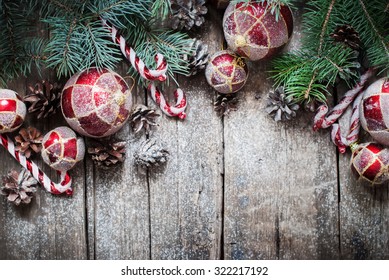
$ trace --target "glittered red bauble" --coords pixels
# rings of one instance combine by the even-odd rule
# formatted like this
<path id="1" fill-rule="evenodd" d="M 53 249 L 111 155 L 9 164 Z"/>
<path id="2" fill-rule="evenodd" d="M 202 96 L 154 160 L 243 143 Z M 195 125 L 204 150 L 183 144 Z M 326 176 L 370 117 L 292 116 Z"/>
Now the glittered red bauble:
<path id="1" fill-rule="evenodd" d="M 14 131 L 20 127 L 23 123 L 26 115 L 26 107 L 22 100 L 22 98 L 14 91 L 6 89 L 0 89 L 0 133 L 6 133 Z"/>
<path id="2" fill-rule="evenodd" d="M 357 177 L 359 181 L 367 182 L 367 183 L 375 185 L 381 184 L 389 179 L 389 149 L 388 149 L 377 143 L 364 143 L 351 148 L 353 151 L 351 159 L 351 168 L 353 172 Z"/>
<path id="3" fill-rule="evenodd" d="M 362 127 L 378 142 L 385 145 L 389 145 L 389 78 L 383 78 L 378 80 L 369 86 L 366 90 L 362 99 L 360 109 L 360 119 Z"/>
<path id="4" fill-rule="evenodd" d="M 45 135 L 42 141 L 42 149 L 41 154 L 44 161 L 51 167 L 56 170 L 61 171 L 66 171 L 72 168 L 78 162 L 84 158 L 85 152 L 85 147 L 83 139 L 76 136 L 75 132 L 71 129 L 67 127 L 59 127 L 52 130 Z"/>
<path id="5" fill-rule="evenodd" d="M 236 92 L 242 88 L 245 84 L 247 80 L 248 76 L 248 69 L 246 64 L 243 59 L 238 56 L 232 52 L 227 50 L 223 50 L 214 54 L 210 59 L 208 63 L 205 71 L 205 75 L 208 83 L 217 91 L 221 93 L 228 94 Z"/>
<path id="6" fill-rule="evenodd" d="M 227 8 L 224 15 L 223 22 L 224 35 L 229 48 L 241 56 L 246 57 L 250 60 L 254 61 L 269 57 L 287 43 L 292 34 L 293 28 L 293 17 L 290 8 L 284 5 L 281 6 L 278 20 L 275 14 L 271 12 L 272 6 L 265 1 L 261 2 L 249 1 L 248 3 L 244 2 L 235 3 L 231 2 Z"/>
<path id="7" fill-rule="evenodd" d="M 107 69 L 103 69 L 99 71 L 95 68 L 80 72 L 71 77 L 65 85 L 62 93 L 61 100 L 62 111 L 65 118 L 68 123 L 74 130 L 83 135 L 96 138 L 104 137 L 112 134 L 118 131 L 124 124 L 128 120 L 132 104 L 131 92 L 127 84 L 120 75 Z"/>

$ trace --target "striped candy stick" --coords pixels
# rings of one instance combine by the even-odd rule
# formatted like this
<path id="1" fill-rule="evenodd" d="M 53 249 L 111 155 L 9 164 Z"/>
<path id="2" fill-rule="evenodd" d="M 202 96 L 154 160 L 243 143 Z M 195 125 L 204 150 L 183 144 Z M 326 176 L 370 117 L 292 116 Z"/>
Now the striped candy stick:
<path id="1" fill-rule="evenodd" d="M 101 19 L 104 26 L 110 31 L 113 42 L 119 44 L 121 50 L 124 56 L 130 61 L 132 65 L 143 78 L 150 81 L 158 80 L 161 81 L 165 81 L 166 79 L 167 63 L 161 54 L 156 54 L 157 70 L 151 70 L 147 68 L 142 60 L 138 57 L 133 49 L 127 45 L 125 39 L 119 34 L 117 29 L 113 26 L 109 25 L 104 19 Z M 174 107 L 168 104 L 162 93 L 156 88 L 153 82 L 148 87 L 154 100 L 160 108 L 163 113 L 171 117 L 177 117 L 183 120 L 186 118 L 185 109 L 187 104 L 185 95 L 183 91 L 178 88 L 175 92 L 175 94 L 177 101 L 176 105 Z"/>
<path id="2" fill-rule="evenodd" d="M 105 19 L 101 19 L 102 23 L 111 33 L 112 41 L 119 44 L 122 53 L 137 71 L 141 76 L 143 78 L 147 80 L 154 80 L 165 81 L 167 77 L 166 75 L 167 67 L 167 63 L 162 54 L 157 54 L 155 58 L 157 64 L 157 68 L 155 70 L 147 68 L 142 60 L 138 57 L 133 49 L 127 45 L 124 37 L 119 34 L 117 28 L 108 24 Z"/>
<path id="3" fill-rule="evenodd" d="M 330 111 L 327 116 L 328 110 L 328 105 L 324 104 L 319 107 L 317 113 L 314 118 L 313 130 L 316 131 L 322 128 L 328 128 L 339 119 L 339 118 L 358 95 L 362 91 L 367 80 L 374 74 L 375 70 L 374 68 L 369 68 L 362 76 L 361 74 L 360 80 L 354 87 L 345 93 L 345 94 L 336 106 Z"/>
<path id="4" fill-rule="evenodd" d="M 174 93 L 176 100 L 176 105 L 174 106 L 169 105 L 166 101 L 163 95 L 155 85 L 152 81 L 148 87 L 148 88 L 154 101 L 161 109 L 166 115 L 173 117 L 177 117 L 182 120 L 186 118 L 186 113 L 184 112 L 186 108 L 187 104 L 185 94 L 181 89 L 177 89 Z"/>
<path id="5" fill-rule="evenodd" d="M 8 137 L 0 134 L 0 144 L 5 147 L 10 154 L 27 170 L 28 170 L 33 177 L 49 192 L 53 194 L 60 194 L 64 193 L 69 196 L 72 195 L 73 191 L 71 187 L 72 182 L 71 178 L 67 172 L 59 172 L 61 180 L 60 183 L 56 183 L 52 182 L 50 178 L 41 170 L 39 168 L 34 162 L 28 159 L 22 154 L 15 150 L 14 142 Z"/>
<path id="6" fill-rule="evenodd" d="M 351 144 L 356 143 L 359 137 L 360 125 L 359 113 L 359 109 L 364 92 L 361 92 L 355 100 L 353 104 L 353 108 L 352 113 L 350 119 L 349 128 L 348 132 L 346 136 L 342 136 L 341 129 L 338 123 L 332 124 L 331 137 L 332 142 L 338 147 L 340 153 L 344 153 L 347 147 L 353 145 Z"/>

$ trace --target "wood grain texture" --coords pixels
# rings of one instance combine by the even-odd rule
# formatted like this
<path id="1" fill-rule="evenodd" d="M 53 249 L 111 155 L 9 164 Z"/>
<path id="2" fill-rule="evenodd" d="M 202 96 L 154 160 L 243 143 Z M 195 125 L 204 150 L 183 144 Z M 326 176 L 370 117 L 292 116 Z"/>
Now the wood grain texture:
<path id="1" fill-rule="evenodd" d="M 186 89 L 191 106 L 188 110 L 187 119 L 183 122 L 177 121 L 163 117 L 161 121 L 161 128 L 151 137 L 159 139 L 170 153 L 168 163 L 162 168 L 150 172 L 150 193 L 151 237 L 152 259 L 218 259 L 220 255 L 221 215 L 222 175 L 223 154 L 222 150 L 221 133 L 222 126 L 220 120 L 213 111 L 212 104 L 212 93 L 204 91 L 205 83 L 201 77 L 194 87 L 184 82 L 181 86 Z"/>
<path id="2" fill-rule="evenodd" d="M 241 99 L 239 110 L 224 119 L 225 163 L 225 204 L 224 250 L 226 259 L 309 259 L 338 258 L 338 224 L 336 151 L 328 141 L 328 133 L 312 133 L 310 118 L 313 116 L 305 113 L 296 120 L 286 123 L 275 123 L 265 112 L 267 94 L 271 89 L 271 81 L 266 77 L 270 62 L 249 63 L 250 77 L 244 89 L 238 94 Z M 299 39 L 299 23 L 288 48 L 297 48 Z M 295 15 L 298 21 L 299 15 Z"/>
<path id="3" fill-rule="evenodd" d="M 149 221 L 149 195 L 146 175 L 138 171 L 133 162 L 133 155 L 144 136 L 136 135 L 132 132 L 129 124 L 126 124 L 115 136 L 116 139 L 127 142 L 125 162 L 112 168 L 103 168 L 95 166 L 89 157 L 87 160 L 87 179 L 88 177 L 87 197 L 89 248 L 89 258 L 94 259 L 148 259 L 150 254 Z M 133 99 L 134 103 L 140 103 L 144 102 L 144 91 L 135 88 L 133 92 Z"/>
<path id="4" fill-rule="evenodd" d="M 223 153 L 222 144 L 222 122 L 213 109 L 213 104 L 214 93 L 207 84 L 202 73 L 192 79 L 180 79 L 180 85 L 187 95 L 189 105 L 187 109 L 188 114 L 185 121 L 179 121 L 163 116 L 160 127 L 151 137 L 159 140 L 171 154 L 165 167 L 150 173 L 150 193 L 151 237 L 152 259 L 218 259 L 220 255 L 221 228 L 222 216 L 221 210 L 223 193 L 222 184 Z M 215 50 L 222 41 L 219 27 L 208 23 L 204 26 L 203 33 L 207 40 L 211 52 Z"/>

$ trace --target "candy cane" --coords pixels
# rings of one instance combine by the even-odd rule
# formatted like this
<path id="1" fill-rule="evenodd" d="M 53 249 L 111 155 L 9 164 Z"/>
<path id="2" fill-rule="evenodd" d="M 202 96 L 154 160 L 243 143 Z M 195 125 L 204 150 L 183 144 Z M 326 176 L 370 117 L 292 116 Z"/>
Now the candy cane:
<path id="1" fill-rule="evenodd" d="M 148 89 L 149 90 L 154 101 L 161 109 L 166 115 L 173 117 L 177 117 L 181 119 L 185 119 L 186 115 L 185 110 L 187 105 L 185 93 L 180 89 L 177 89 L 174 93 L 176 100 L 176 105 L 174 106 L 169 105 L 166 101 L 164 97 L 155 85 L 153 81 L 149 86 Z"/>
<path id="2" fill-rule="evenodd" d="M 344 153 L 349 145 L 350 146 L 358 140 L 360 128 L 359 111 L 360 104 L 363 97 L 363 92 L 361 92 L 355 100 L 353 104 L 353 108 L 352 113 L 350 119 L 349 131 L 346 137 L 342 136 L 341 130 L 339 124 L 332 124 L 331 139 L 338 148 L 340 153 Z"/>
<path id="3" fill-rule="evenodd" d="M 0 134 L 0 144 L 5 147 L 10 154 L 27 170 L 28 170 L 33 177 L 49 192 L 53 194 L 60 194 L 64 193 L 68 195 L 72 195 L 73 191 L 71 187 L 72 180 L 70 176 L 69 176 L 67 172 L 59 172 L 61 179 L 61 183 L 56 183 L 52 182 L 48 176 L 41 170 L 39 168 L 34 162 L 28 159 L 22 154 L 15 150 L 15 147 L 13 142 L 10 138 Z"/>
<path id="4" fill-rule="evenodd" d="M 330 127 L 334 123 L 335 123 L 348 107 L 354 100 L 356 96 L 360 93 L 364 86 L 366 82 L 374 73 L 374 68 L 370 68 L 360 77 L 360 81 L 351 89 L 345 93 L 345 94 L 336 106 L 332 109 L 327 116 L 328 108 L 327 104 L 324 104 L 319 107 L 316 116 L 314 117 L 314 121 L 313 130 L 316 131 L 321 128 L 326 128 Z"/>
<path id="5" fill-rule="evenodd" d="M 157 54 L 155 58 L 157 65 L 157 69 L 153 70 L 147 68 L 142 60 L 138 57 L 133 49 L 126 44 L 125 38 L 118 33 L 118 29 L 113 26 L 109 25 L 104 19 L 101 19 L 103 25 L 110 31 L 113 42 L 119 44 L 121 50 L 124 56 L 130 61 L 132 65 L 143 78 L 147 80 L 154 80 L 165 81 L 166 79 L 167 63 L 162 54 Z"/>
<path id="6" fill-rule="evenodd" d="M 110 31 L 113 42 L 119 44 L 121 50 L 124 56 L 130 61 L 132 65 L 139 73 L 144 79 L 151 81 L 157 80 L 162 81 L 166 80 L 167 63 L 162 54 L 156 54 L 157 70 L 151 70 L 147 68 L 142 60 L 138 57 L 133 49 L 127 45 L 125 40 L 122 36 L 118 34 L 118 29 L 113 26 L 109 25 L 104 19 L 101 19 L 103 25 Z M 157 104 L 160 108 L 162 112 L 169 116 L 173 117 L 177 117 L 183 120 L 186 118 L 185 109 L 187 104 L 185 95 L 183 91 L 179 88 L 175 91 L 175 95 L 177 102 L 175 106 L 170 106 L 166 101 L 163 95 L 155 86 L 153 82 L 151 82 L 148 88 L 150 89 L 152 98 Z"/>

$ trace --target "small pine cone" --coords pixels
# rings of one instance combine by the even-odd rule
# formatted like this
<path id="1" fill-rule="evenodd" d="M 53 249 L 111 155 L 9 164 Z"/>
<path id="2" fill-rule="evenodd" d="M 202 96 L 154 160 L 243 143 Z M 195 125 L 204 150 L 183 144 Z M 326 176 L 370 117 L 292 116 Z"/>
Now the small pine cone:
<path id="1" fill-rule="evenodd" d="M 158 166 L 162 163 L 166 163 L 169 153 L 169 152 L 157 144 L 156 140 L 147 139 L 147 140 L 143 142 L 140 146 L 139 150 L 134 154 L 134 158 L 135 164 L 142 167 L 143 168 L 148 168 L 154 166 Z"/>
<path id="2" fill-rule="evenodd" d="M 45 118 L 56 113 L 57 110 L 60 106 L 60 99 L 62 88 L 62 86 L 56 83 L 52 84 L 48 81 L 44 80 L 36 83 L 34 87 L 30 86 L 28 88 L 28 92 L 24 99 L 25 102 L 30 104 L 28 111 L 30 113 L 38 113 L 37 119 Z"/>
<path id="3" fill-rule="evenodd" d="M 19 131 L 19 136 L 18 134 L 15 138 L 16 147 L 14 148 L 21 153 L 25 155 L 26 158 L 30 158 L 32 152 L 38 153 L 41 152 L 43 135 L 40 131 L 33 127 L 28 127 L 27 129 L 23 128 Z"/>
<path id="4" fill-rule="evenodd" d="M 198 27 L 202 25 L 205 21 L 204 16 L 208 11 L 205 5 L 205 0 L 171 0 L 171 11 L 172 9 L 171 24 L 172 28 L 178 30 L 189 30 L 193 28 L 194 25 Z"/>
<path id="5" fill-rule="evenodd" d="M 188 45 L 188 49 L 192 51 L 188 54 L 184 54 L 184 60 L 189 62 L 188 63 L 189 67 L 189 72 L 187 76 L 191 76 L 195 75 L 206 67 L 207 64 L 209 59 L 208 46 L 208 45 L 201 41 L 202 40 L 192 39 Z"/>
<path id="6" fill-rule="evenodd" d="M 6 196 L 9 202 L 11 202 L 18 206 L 22 203 L 23 204 L 29 204 L 37 188 L 38 181 L 30 175 L 30 173 L 25 169 L 21 169 L 23 170 L 19 173 L 15 170 L 9 171 L 7 176 L 2 177 L 3 184 L 0 188 L 0 194 Z"/>
<path id="7" fill-rule="evenodd" d="M 354 50 L 358 50 L 360 48 L 361 40 L 360 42 L 360 37 L 358 33 L 352 26 L 348 25 L 344 25 L 342 26 L 338 26 L 335 30 L 331 35 L 329 36 L 333 38 L 335 42 L 342 43 L 346 46 L 349 47 Z"/>
<path id="8" fill-rule="evenodd" d="M 96 141 L 91 145 L 93 146 L 88 148 L 88 154 L 90 154 L 93 161 L 97 166 L 102 167 L 109 167 L 115 165 L 124 161 L 124 157 L 126 148 L 126 142 L 122 141 L 111 143 L 109 143 L 107 139 L 106 141 Z"/>
<path id="9" fill-rule="evenodd" d="M 289 120 L 296 116 L 296 111 L 301 107 L 297 104 L 293 103 L 293 97 L 289 96 L 286 96 L 285 92 L 283 87 L 278 87 L 274 92 L 270 92 L 267 102 L 266 108 L 266 112 L 273 117 L 275 121 L 284 121 Z"/>
<path id="10" fill-rule="evenodd" d="M 156 121 L 156 120 L 160 115 L 153 109 L 151 109 L 143 105 L 139 104 L 135 108 L 130 118 L 131 125 L 134 132 L 134 133 L 138 133 L 140 131 L 144 128 L 147 134 L 149 132 L 152 126 L 156 126 L 158 125 Z"/>
<path id="11" fill-rule="evenodd" d="M 214 103 L 214 108 L 218 115 L 220 116 L 227 115 L 232 111 L 236 111 L 238 108 L 238 101 L 239 101 L 236 94 L 223 94 L 217 93 L 216 101 Z"/>

